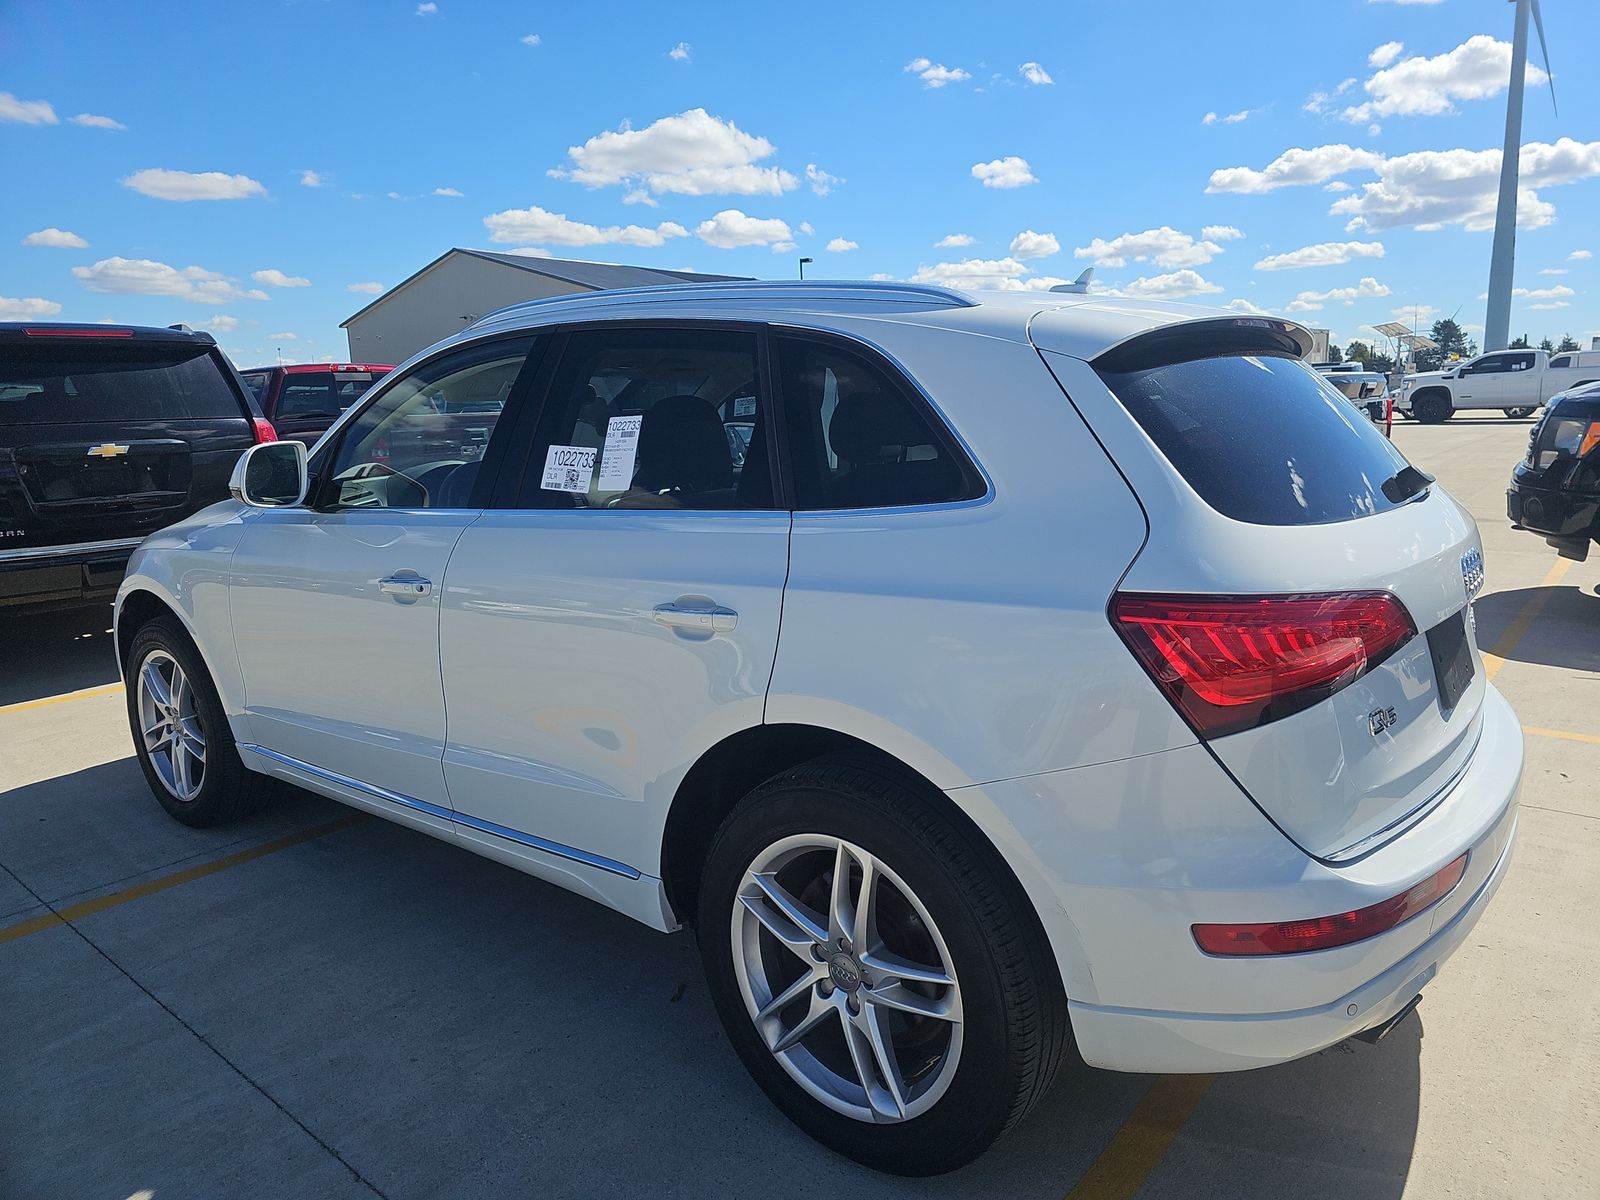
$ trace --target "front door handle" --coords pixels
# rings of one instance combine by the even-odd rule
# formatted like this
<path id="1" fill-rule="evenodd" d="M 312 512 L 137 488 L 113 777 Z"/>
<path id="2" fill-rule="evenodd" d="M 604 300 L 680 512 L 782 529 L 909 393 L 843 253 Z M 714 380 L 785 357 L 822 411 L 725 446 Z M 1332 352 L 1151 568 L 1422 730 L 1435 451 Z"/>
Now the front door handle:
<path id="1" fill-rule="evenodd" d="M 673 628 L 706 633 L 725 633 L 733 631 L 737 625 L 738 614 L 733 610 L 707 602 L 703 604 L 679 602 L 657 605 L 653 610 L 654 620 L 659 624 Z"/>
<path id="2" fill-rule="evenodd" d="M 399 575 L 382 578 L 378 581 L 379 589 L 383 594 L 407 600 L 413 600 L 429 595 L 433 586 L 431 581 L 415 575 Z"/>

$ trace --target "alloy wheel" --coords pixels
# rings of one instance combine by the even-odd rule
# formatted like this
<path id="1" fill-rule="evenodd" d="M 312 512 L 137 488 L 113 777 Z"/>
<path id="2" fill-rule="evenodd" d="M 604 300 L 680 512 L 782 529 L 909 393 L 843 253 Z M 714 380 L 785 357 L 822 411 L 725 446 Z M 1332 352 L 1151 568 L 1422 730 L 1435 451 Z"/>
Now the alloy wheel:
<path id="1" fill-rule="evenodd" d="M 924 905 L 898 875 L 860 846 L 826 834 L 801 834 L 780 840 L 761 852 L 745 870 L 731 918 L 733 962 L 745 1006 L 764 1044 L 790 1076 L 813 1097 L 836 1112 L 867 1123 L 898 1123 L 929 1110 L 948 1088 L 960 1061 L 963 1030 L 961 995 L 950 952 Z"/>
<path id="2" fill-rule="evenodd" d="M 154 650 L 142 661 L 137 680 L 137 706 L 140 732 L 146 754 L 159 780 L 174 797 L 185 804 L 195 801 L 205 781 L 206 742 L 196 706 L 196 692 L 176 659 L 166 651 Z"/>

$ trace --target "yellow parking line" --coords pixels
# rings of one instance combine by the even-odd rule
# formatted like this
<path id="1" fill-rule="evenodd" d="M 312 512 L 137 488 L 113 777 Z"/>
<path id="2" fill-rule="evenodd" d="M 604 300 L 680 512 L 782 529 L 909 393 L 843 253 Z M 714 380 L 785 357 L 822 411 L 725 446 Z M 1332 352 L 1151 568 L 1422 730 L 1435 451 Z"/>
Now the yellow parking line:
<path id="1" fill-rule="evenodd" d="M 141 883 L 130 888 L 76 904 L 0 929 L 0 944 L 19 939 L 40 931 L 77 920 L 109 909 L 231 868 L 349 827 L 367 819 L 366 814 L 356 813 L 178 872 Z"/>
<path id="2" fill-rule="evenodd" d="M 0 706 L 0 714 L 36 708 L 81 699 L 110 695 L 122 692 L 125 688 L 121 682 L 47 697 Z"/>
<path id="3" fill-rule="evenodd" d="M 1180 1130 L 1214 1082 L 1213 1075 L 1170 1075 L 1160 1077 L 1133 1109 L 1130 1116 L 1068 1195 L 1065 1200 L 1132 1200 L 1165 1155 Z"/>
<path id="4" fill-rule="evenodd" d="M 1572 566 L 1572 560 L 1560 558 L 1540 583 L 1539 588 L 1524 604 L 1492 648 L 1482 652 L 1486 680 L 1492 680 L 1526 634 L 1549 598 L 1551 588 L 1558 584 Z"/>
<path id="5" fill-rule="evenodd" d="M 1555 730 L 1524 725 L 1522 729 L 1525 734 L 1536 736 L 1575 741 L 1585 743 L 1600 745 L 1600 735 L 1588 734 L 1559 730 Z"/>

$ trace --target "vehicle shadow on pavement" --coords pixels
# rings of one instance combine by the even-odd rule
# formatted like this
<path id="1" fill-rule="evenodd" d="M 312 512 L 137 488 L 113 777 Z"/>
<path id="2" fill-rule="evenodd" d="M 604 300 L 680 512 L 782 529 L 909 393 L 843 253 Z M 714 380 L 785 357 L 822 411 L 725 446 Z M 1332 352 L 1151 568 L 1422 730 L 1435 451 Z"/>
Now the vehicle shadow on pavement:
<path id="1" fill-rule="evenodd" d="M 50 929 L 0 947 L 0 975 L 14 982 L 0 1025 L 7 1033 L 11 1167 L 40 1196 L 101 1194 L 129 1182 L 172 1195 L 361 1195 L 322 1146 L 331 1147 L 387 1197 L 588 1197 L 634 1191 L 685 1196 L 995 1197 L 1061 1200 L 1111 1142 L 1152 1080 L 1066 1064 L 1051 1095 L 1006 1139 L 975 1164 L 937 1180 L 899 1179 L 872 1173 L 814 1144 L 768 1104 L 728 1047 L 705 991 L 695 940 L 686 933 L 663 936 L 583 899 L 424 835 L 375 819 L 84 918 L 79 926 L 117 971 L 66 930 Z M 1405 1181 L 1417 1121 L 1419 1023 L 1411 1019 L 1380 1046 L 1350 1045 L 1268 1071 L 1219 1078 L 1150 1178 L 1141 1196 L 1334 1196 L 1394 1200 Z M 169 821 L 148 798 L 132 761 L 124 760 L 14 790 L 8 802 L 21 822 L 45 815 L 68 822 L 16 864 L 57 894 L 173 859 L 225 832 L 188 830 Z M 325 821 L 339 806 L 299 793 L 227 834 L 258 840 Z"/>
<path id="2" fill-rule="evenodd" d="M 0 612 L 0 707 L 120 681 L 111 636 L 112 611 L 109 604 L 24 614 Z"/>
<path id="3" fill-rule="evenodd" d="M 1531 587 L 1484 594 L 1472 604 L 1478 624 L 1478 644 L 1484 649 L 1495 650 L 1496 643 L 1530 601 L 1543 600 L 1535 622 L 1504 657 L 1517 661 L 1548 665 L 1583 671 L 1600 671 L 1600 596 L 1573 583 L 1551 587 Z"/>

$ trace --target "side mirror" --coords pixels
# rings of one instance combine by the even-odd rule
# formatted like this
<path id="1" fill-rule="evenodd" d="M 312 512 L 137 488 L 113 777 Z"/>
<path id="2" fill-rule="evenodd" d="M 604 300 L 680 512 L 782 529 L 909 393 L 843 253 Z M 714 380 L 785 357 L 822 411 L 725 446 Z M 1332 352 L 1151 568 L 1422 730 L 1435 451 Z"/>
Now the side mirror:
<path id="1" fill-rule="evenodd" d="M 229 490 L 234 498 L 251 507 L 265 508 L 298 506 L 304 502 L 309 485 L 306 446 L 300 441 L 276 441 L 253 446 L 241 456 L 230 479 Z"/>

